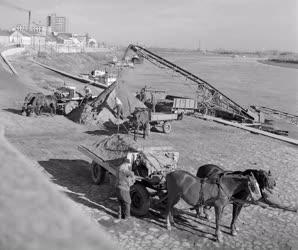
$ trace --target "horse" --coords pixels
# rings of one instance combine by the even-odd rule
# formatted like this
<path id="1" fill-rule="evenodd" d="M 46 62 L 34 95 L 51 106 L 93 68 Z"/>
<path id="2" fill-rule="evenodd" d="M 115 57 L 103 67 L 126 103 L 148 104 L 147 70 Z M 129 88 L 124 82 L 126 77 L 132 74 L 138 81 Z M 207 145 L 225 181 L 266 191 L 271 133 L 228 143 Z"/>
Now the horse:
<path id="1" fill-rule="evenodd" d="M 171 231 L 171 221 L 173 224 L 172 210 L 174 205 L 182 198 L 185 202 L 194 207 L 201 204 L 215 207 L 216 229 L 215 233 L 217 241 L 222 241 L 222 234 L 220 230 L 220 223 L 223 212 L 225 206 L 231 202 L 231 197 L 241 190 L 246 190 L 251 196 L 254 201 L 262 197 L 256 180 L 253 175 L 244 176 L 240 174 L 228 173 L 223 173 L 215 179 L 209 180 L 211 179 L 205 180 L 197 177 L 184 170 L 176 170 L 166 175 L 167 197 L 167 205 L 165 215 L 166 215 L 167 229 Z"/>
<path id="2" fill-rule="evenodd" d="M 233 173 L 243 174 L 245 176 L 253 174 L 257 181 L 261 192 L 262 198 L 266 200 L 266 195 L 265 190 L 270 191 L 276 186 L 276 182 L 272 175 L 270 171 L 268 172 L 262 170 L 252 169 L 248 169 L 244 171 L 234 171 Z M 197 172 L 196 176 L 200 178 L 206 178 L 211 179 L 216 178 L 220 175 L 224 173 L 229 173 L 222 168 L 216 165 L 211 164 L 207 164 L 200 167 Z M 237 233 L 236 225 L 235 224 L 237 220 L 243 206 L 243 203 L 237 202 L 233 202 L 233 214 L 231 224 L 230 226 L 232 235 L 235 236 Z M 244 202 L 249 199 L 249 192 L 246 190 L 242 190 L 232 196 L 234 199 L 241 200 Z M 198 205 L 197 212 L 198 216 L 202 217 L 201 207 Z M 206 212 L 206 207 L 204 207 L 204 216 L 208 221 L 208 216 Z"/>
<path id="3" fill-rule="evenodd" d="M 42 95 L 36 97 L 33 103 L 33 105 L 35 109 L 35 113 L 40 116 L 42 108 L 43 109 L 46 108 L 50 109 L 50 111 L 51 115 L 56 114 L 57 102 L 57 100 L 55 96 L 53 95 Z"/>
<path id="4" fill-rule="evenodd" d="M 33 114 L 34 108 L 33 104 L 36 98 L 39 98 L 44 96 L 43 93 L 37 92 L 39 93 L 30 93 L 25 97 L 24 104 L 23 103 L 21 114 L 24 116 L 29 116 L 32 112 Z"/>
<path id="5" fill-rule="evenodd" d="M 143 131 L 143 136 L 144 140 L 149 134 L 150 128 L 149 120 L 150 122 L 150 116 L 149 112 L 150 112 L 148 108 L 136 108 L 134 112 L 132 114 L 130 121 L 131 122 L 134 129 L 134 138 L 135 142 L 137 139 L 136 135 L 137 131 L 139 131 L 140 127 Z"/>

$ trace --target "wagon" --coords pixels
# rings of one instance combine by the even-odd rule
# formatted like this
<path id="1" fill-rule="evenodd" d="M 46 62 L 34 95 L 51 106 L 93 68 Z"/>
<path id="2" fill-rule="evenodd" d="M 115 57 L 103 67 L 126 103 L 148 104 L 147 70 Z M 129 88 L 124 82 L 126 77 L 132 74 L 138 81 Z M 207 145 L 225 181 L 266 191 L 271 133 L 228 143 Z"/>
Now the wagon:
<path id="1" fill-rule="evenodd" d="M 150 112 L 150 117 L 149 115 L 150 122 L 150 126 L 157 127 L 162 127 L 163 132 L 167 134 L 171 132 L 172 126 L 171 127 L 171 122 L 175 120 L 181 120 L 182 118 L 182 112 L 181 114 L 175 113 L 168 113 L 154 112 Z"/>
<path id="2" fill-rule="evenodd" d="M 131 206 L 131 213 L 137 216 L 144 216 L 148 213 L 153 197 L 159 197 L 160 199 L 166 195 L 166 191 L 165 178 L 166 174 L 172 171 L 176 168 L 179 157 L 179 153 L 174 151 L 169 147 L 148 147 L 146 148 L 138 149 L 131 151 L 133 158 L 133 165 L 132 169 L 136 177 L 136 182 L 131 188 L 130 192 L 132 201 Z M 107 172 L 113 176 L 116 176 L 117 168 L 122 164 L 123 158 L 122 156 L 127 154 L 128 152 L 118 154 L 119 158 L 111 157 L 114 159 L 109 159 L 102 154 L 98 154 L 91 149 L 81 145 L 77 147 L 79 151 L 92 160 L 90 167 L 91 177 L 94 183 L 99 185 L 104 182 Z M 147 164 L 139 160 L 143 157 L 145 157 Z"/>
<path id="3" fill-rule="evenodd" d="M 81 93 L 76 91 L 76 87 L 70 86 L 62 86 L 64 87 L 57 88 L 54 94 L 57 100 L 57 112 L 64 115 L 68 115 L 71 111 L 79 106 L 82 102 L 86 101 L 86 96 L 82 95 Z M 90 96 L 90 99 L 95 99 L 96 96 Z"/>

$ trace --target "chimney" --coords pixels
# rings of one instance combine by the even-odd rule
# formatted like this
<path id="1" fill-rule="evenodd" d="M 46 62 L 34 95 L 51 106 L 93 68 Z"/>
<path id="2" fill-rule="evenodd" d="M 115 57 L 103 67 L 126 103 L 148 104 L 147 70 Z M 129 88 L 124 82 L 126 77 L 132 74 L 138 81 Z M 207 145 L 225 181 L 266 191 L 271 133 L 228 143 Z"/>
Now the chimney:
<path id="1" fill-rule="evenodd" d="M 28 14 L 28 31 L 30 31 L 31 21 L 31 12 L 29 9 Z"/>

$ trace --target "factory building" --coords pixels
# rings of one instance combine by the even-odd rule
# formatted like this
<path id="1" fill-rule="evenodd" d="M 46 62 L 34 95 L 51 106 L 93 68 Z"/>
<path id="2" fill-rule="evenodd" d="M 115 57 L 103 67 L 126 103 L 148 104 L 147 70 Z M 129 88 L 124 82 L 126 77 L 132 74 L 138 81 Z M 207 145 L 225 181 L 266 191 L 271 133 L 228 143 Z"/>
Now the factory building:
<path id="1" fill-rule="evenodd" d="M 67 32 L 67 22 L 66 17 L 60 17 L 55 15 L 57 14 L 52 14 L 48 16 L 47 15 L 46 22 L 46 26 L 51 29 L 52 32 L 63 33 Z"/>

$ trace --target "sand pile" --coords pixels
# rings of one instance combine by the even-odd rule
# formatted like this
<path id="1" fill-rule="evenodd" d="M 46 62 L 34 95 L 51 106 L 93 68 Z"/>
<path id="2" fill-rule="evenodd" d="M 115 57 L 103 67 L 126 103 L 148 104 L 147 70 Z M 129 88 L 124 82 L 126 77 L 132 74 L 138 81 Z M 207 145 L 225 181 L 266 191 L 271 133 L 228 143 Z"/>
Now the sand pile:
<path id="1" fill-rule="evenodd" d="M 115 97 L 119 98 L 121 101 L 123 105 L 123 113 L 124 117 L 126 117 L 130 115 L 137 107 L 143 108 L 147 108 L 146 107 L 140 100 L 135 97 L 135 95 L 128 91 L 127 86 L 122 82 L 120 83 L 118 83 L 114 91 L 112 92 L 107 100 L 107 105 L 112 108 L 115 107 Z"/>
<path id="2" fill-rule="evenodd" d="M 68 118 L 73 121 L 78 123 L 92 125 L 103 125 L 107 122 L 110 122 L 114 124 L 118 121 L 117 120 L 114 115 L 108 108 L 104 107 L 103 107 L 99 110 L 94 108 L 87 104 L 79 107 L 75 109 L 70 113 L 69 112 Z"/>
<path id="3" fill-rule="evenodd" d="M 99 106 L 92 106 L 87 104 L 79 107 L 73 110 L 68 116 L 68 118 L 78 123 L 92 125 L 97 125 L 118 124 L 124 122 L 123 120 L 119 121 L 118 120 L 115 115 L 116 101 L 116 97 L 120 99 L 123 105 L 123 118 L 127 117 L 134 111 L 136 107 L 145 107 L 143 103 L 138 100 L 132 93 L 128 92 L 124 83 L 118 83 L 115 89 L 109 94 L 104 103 Z"/>
<path id="4" fill-rule="evenodd" d="M 88 145 L 86 145 L 86 147 L 106 161 L 115 161 L 113 165 L 119 165 L 127 155 L 128 152 L 137 152 L 138 148 L 140 148 L 140 146 L 128 135 L 119 134 L 115 134 L 111 136 L 102 140 L 103 139 L 100 140 L 95 143 Z"/>

